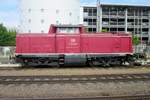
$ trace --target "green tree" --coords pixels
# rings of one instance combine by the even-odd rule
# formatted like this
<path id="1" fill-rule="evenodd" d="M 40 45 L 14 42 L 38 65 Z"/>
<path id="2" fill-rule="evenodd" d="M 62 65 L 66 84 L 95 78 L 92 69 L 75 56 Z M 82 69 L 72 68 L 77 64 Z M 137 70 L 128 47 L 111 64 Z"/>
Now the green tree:
<path id="1" fill-rule="evenodd" d="M 136 45 L 140 44 L 140 40 L 138 36 L 134 35 L 132 37 L 133 44 Z"/>
<path id="2" fill-rule="evenodd" d="M 0 24 L 0 46 L 15 46 L 16 34 L 16 30 L 9 30 L 4 26 L 2 25 L 4 24 Z"/>
<path id="3" fill-rule="evenodd" d="M 7 28 L 2 25 L 4 24 L 0 24 L 0 34 L 5 33 L 7 32 Z"/>

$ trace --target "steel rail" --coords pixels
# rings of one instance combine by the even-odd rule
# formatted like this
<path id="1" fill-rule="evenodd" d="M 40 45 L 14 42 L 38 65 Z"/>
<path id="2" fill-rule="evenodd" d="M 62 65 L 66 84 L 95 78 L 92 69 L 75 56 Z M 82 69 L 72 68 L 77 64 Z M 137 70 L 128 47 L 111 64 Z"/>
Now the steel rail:
<path id="1" fill-rule="evenodd" d="M 65 97 L 51 98 L 52 97 L 46 98 L 0 98 L 0 100 L 150 100 L 150 95 L 133 95 L 131 96 L 102 96 L 88 97 Z"/>
<path id="2" fill-rule="evenodd" d="M 88 83 L 103 82 L 116 82 L 121 81 L 125 82 L 134 81 L 150 81 L 150 73 L 147 73 L 143 74 L 128 74 L 112 75 L 80 75 L 64 76 L 59 75 L 61 76 L 0 76 L 0 84 L 47 84 L 64 83 L 86 83 L 90 82 Z"/>
<path id="3" fill-rule="evenodd" d="M 13 65 L 14 64 L 10 65 L 5 64 L 7 65 L 1 65 L 0 63 L 0 70 L 13 70 L 17 69 L 15 70 L 21 69 L 19 70 L 30 69 L 36 69 L 41 68 L 43 67 L 38 67 L 26 66 L 16 65 L 15 64 Z M 114 66 L 118 68 L 120 67 L 120 68 L 124 67 L 129 68 L 133 67 L 133 68 L 138 66 L 133 66 L 124 65 L 120 66 Z M 149 67 L 150 65 L 142 65 L 139 67 Z M 93 69 L 91 68 L 93 67 L 84 66 L 83 65 L 83 69 L 85 67 Z M 53 69 L 55 67 L 44 67 L 47 68 Z M 66 67 L 69 68 L 73 68 L 71 67 Z M 79 68 L 77 67 L 72 67 L 75 68 Z M 102 67 L 100 68 L 105 68 L 103 67 Z M 98 66 L 97 68 L 99 68 Z M 62 66 L 62 68 L 63 68 L 63 67 Z M 96 68 L 96 67 L 95 66 L 95 68 Z M 113 67 L 112 66 L 112 68 L 113 68 Z M 58 67 L 58 69 L 59 69 L 59 68 Z"/>

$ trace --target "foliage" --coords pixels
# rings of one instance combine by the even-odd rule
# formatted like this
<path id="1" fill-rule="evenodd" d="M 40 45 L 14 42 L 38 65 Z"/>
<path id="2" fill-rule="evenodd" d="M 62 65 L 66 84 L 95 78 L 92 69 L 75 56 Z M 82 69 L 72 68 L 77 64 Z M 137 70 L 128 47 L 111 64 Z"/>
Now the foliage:
<path id="1" fill-rule="evenodd" d="M 108 32 L 108 30 L 106 29 L 102 29 L 101 32 Z"/>
<path id="2" fill-rule="evenodd" d="M 12 30 L 14 29 L 10 30 L 9 30 L 4 26 L 2 25 L 4 24 L 0 24 L 0 46 L 15 46 L 16 32 L 16 30 Z"/>
<path id="3" fill-rule="evenodd" d="M 133 44 L 136 45 L 140 44 L 140 40 L 138 36 L 134 35 L 132 37 Z"/>

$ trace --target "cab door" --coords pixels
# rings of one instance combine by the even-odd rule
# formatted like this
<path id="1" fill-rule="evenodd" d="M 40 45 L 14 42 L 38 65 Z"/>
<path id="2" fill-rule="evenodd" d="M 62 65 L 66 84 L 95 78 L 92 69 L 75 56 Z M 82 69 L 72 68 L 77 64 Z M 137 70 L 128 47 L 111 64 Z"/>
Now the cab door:
<path id="1" fill-rule="evenodd" d="M 117 53 L 121 51 L 121 38 L 119 37 L 114 37 L 113 50 L 116 54 Z"/>
<path id="2" fill-rule="evenodd" d="M 57 36 L 56 41 L 56 52 L 59 53 L 64 53 L 65 51 L 65 39 L 66 38 L 62 37 Z"/>

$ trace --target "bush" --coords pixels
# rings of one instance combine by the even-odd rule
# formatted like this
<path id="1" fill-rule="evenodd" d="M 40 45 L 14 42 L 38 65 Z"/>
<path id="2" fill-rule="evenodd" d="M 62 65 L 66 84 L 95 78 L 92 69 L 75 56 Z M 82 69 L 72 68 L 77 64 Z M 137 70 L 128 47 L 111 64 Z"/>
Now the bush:
<path id="1" fill-rule="evenodd" d="M 132 40 L 134 45 L 139 45 L 140 44 L 140 40 L 138 36 L 134 35 L 133 37 L 132 35 Z"/>
<path id="2" fill-rule="evenodd" d="M 102 29 L 101 32 L 108 32 L 108 30 L 106 29 Z"/>
<path id="3" fill-rule="evenodd" d="M 0 46 L 15 46 L 16 41 L 15 43 L 16 37 L 16 30 L 9 30 L 4 26 L 2 25 L 4 24 L 0 24 Z"/>

